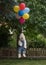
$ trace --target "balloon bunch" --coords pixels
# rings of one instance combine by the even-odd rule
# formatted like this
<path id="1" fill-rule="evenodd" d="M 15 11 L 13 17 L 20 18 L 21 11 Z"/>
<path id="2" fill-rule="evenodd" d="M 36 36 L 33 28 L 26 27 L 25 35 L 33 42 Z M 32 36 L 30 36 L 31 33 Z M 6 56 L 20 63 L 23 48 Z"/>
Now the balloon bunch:
<path id="1" fill-rule="evenodd" d="M 20 24 L 24 24 L 25 20 L 29 18 L 29 14 L 28 14 L 30 10 L 28 7 L 26 7 L 25 3 L 20 3 L 19 6 L 17 5 L 13 7 L 13 8 L 16 13 L 16 18 L 19 19 Z"/>

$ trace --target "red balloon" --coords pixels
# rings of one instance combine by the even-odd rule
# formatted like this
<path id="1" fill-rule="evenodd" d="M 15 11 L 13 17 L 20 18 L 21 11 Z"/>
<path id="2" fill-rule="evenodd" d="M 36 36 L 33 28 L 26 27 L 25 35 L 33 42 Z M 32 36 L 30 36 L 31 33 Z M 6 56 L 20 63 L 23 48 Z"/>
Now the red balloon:
<path id="1" fill-rule="evenodd" d="M 24 10 L 25 8 L 25 3 L 21 3 L 20 6 L 19 4 L 20 10 Z"/>
<path id="2" fill-rule="evenodd" d="M 24 24 L 25 21 L 26 20 L 21 17 L 19 20 L 20 24 Z"/>

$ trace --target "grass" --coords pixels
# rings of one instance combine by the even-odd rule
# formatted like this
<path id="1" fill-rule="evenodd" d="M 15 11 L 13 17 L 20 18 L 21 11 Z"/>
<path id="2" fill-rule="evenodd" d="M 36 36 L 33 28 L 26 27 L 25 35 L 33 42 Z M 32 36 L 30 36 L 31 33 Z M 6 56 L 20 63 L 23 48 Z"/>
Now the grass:
<path id="1" fill-rule="evenodd" d="M 35 60 L 23 59 L 0 59 L 0 65 L 46 65 L 46 60 Z"/>

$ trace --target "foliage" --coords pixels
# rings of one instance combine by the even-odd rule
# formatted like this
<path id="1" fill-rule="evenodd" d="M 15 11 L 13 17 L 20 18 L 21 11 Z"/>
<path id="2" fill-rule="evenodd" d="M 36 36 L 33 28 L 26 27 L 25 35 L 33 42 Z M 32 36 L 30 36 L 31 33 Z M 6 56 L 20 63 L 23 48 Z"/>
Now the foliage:
<path id="1" fill-rule="evenodd" d="M 9 32 L 7 26 L 3 25 L 0 27 L 0 47 L 8 47 L 10 45 L 8 44 L 9 38 Z"/>
<path id="2" fill-rule="evenodd" d="M 36 41 L 34 40 L 39 41 L 37 45 L 37 43 L 34 43 L 35 45 L 39 47 L 38 45 L 42 43 L 45 44 L 46 44 L 46 0 L 29 0 L 31 1 L 27 0 L 17 0 L 17 2 L 14 1 L 16 0 L 4 0 L 4 2 L 3 0 L 1 4 L 0 4 L 2 8 L 0 12 L 1 12 L 0 15 L 0 22 L 4 22 L 4 21 L 8 23 L 9 23 L 13 30 L 15 28 L 18 35 L 20 28 L 21 30 L 22 26 L 25 31 L 24 34 L 25 34 L 28 42 L 30 41 L 28 40 L 33 41 L 31 40 Z M 27 20 L 26 21 L 23 25 L 20 25 L 19 22 L 15 17 L 16 14 L 15 13 L 13 10 L 13 6 L 20 3 L 21 2 L 25 2 L 26 4 L 30 9 L 30 13 L 28 14 L 30 14 L 30 18 Z M 40 34 L 44 37 L 44 40 L 41 40 L 41 37 L 40 39 L 36 37 Z"/>

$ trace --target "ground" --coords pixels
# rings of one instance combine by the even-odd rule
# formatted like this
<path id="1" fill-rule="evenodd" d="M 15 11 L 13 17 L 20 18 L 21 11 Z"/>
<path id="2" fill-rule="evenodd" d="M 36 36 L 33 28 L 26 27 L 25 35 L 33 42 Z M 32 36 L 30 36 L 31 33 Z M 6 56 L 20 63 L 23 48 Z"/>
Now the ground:
<path id="1" fill-rule="evenodd" d="M 46 60 L 36 60 L 24 59 L 0 59 L 0 65 L 46 65 Z"/>

